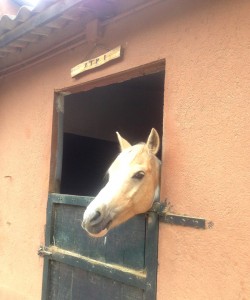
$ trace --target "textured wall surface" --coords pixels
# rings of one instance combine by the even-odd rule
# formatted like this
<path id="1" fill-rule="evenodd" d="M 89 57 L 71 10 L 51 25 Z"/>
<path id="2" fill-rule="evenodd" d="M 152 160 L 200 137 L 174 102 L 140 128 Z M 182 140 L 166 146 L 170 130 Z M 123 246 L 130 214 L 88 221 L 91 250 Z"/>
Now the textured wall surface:
<path id="1" fill-rule="evenodd" d="M 85 45 L 67 51 L 49 60 L 0 79 L 1 98 L 0 103 L 0 263 L 0 299 L 40 299 L 41 292 L 43 259 L 37 257 L 37 249 L 44 241 L 44 229 L 49 177 L 53 101 L 55 89 L 60 89 L 102 78 L 121 71 L 159 60 L 165 59 L 166 65 L 163 148 L 162 188 L 161 193 L 162 199 L 168 198 L 175 212 L 203 217 L 214 222 L 214 228 L 204 231 L 160 224 L 158 287 L 158 300 L 172 299 L 250 299 L 249 223 L 250 199 L 249 191 L 250 139 L 249 120 L 250 40 L 250 2 L 246 0 L 232 1 L 211 1 L 166 1 L 122 19 L 106 27 L 104 41 L 109 48 L 122 44 L 125 49 L 124 60 L 87 74 L 79 79 L 70 79 L 70 68 L 82 61 Z"/>

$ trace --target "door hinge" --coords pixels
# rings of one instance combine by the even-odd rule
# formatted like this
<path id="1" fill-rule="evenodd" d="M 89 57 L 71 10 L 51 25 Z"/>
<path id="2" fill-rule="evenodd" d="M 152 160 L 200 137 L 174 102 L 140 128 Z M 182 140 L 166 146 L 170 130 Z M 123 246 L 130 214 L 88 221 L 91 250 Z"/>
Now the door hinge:
<path id="1" fill-rule="evenodd" d="M 177 225 L 196 228 L 197 229 L 205 229 L 213 227 L 213 222 L 211 221 L 207 221 L 206 219 L 202 218 L 193 217 L 185 215 L 181 215 L 170 212 L 171 208 L 170 204 L 165 201 L 166 202 L 155 202 L 150 210 L 152 212 L 156 212 L 159 216 L 159 221 L 173 225 Z"/>
<path id="2" fill-rule="evenodd" d="M 51 253 L 50 248 L 45 246 L 41 245 L 38 250 L 38 255 L 42 257 L 46 256 L 50 256 L 52 255 L 52 251 Z"/>

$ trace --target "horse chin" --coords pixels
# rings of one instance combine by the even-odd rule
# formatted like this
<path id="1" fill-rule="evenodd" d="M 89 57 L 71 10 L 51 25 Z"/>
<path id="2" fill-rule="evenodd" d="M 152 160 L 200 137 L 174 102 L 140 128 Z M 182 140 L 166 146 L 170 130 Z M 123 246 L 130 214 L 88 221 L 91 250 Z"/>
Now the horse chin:
<path id="1" fill-rule="evenodd" d="M 108 229 L 106 228 L 104 229 L 98 233 L 92 233 L 88 232 L 88 235 L 92 237 L 99 238 L 104 236 L 108 233 Z"/>
<path id="2" fill-rule="evenodd" d="M 87 232 L 89 236 L 99 238 L 97 237 L 102 237 L 106 235 L 108 232 L 110 228 L 110 226 L 112 222 L 111 220 L 107 222 L 105 226 L 104 224 L 105 227 L 102 226 L 101 228 L 100 225 L 98 229 L 93 227 L 91 231 L 90 228 L 84 228 Z M 101 231 L 98 231 L 99 230 Z"/>

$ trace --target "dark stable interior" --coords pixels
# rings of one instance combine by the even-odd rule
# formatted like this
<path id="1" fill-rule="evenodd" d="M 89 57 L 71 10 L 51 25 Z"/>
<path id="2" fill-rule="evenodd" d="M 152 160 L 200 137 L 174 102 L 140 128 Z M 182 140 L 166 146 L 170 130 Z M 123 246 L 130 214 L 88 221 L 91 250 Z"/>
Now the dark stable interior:
<path id="1" fill-rule="evenodd" d="M 160 72 L 154 74 L 143 76 L 120 83 L 93 89 L 85 92 L 70 95 L 65 97 L 64 123 L 63 154 L 61 184 L 61 193 L 66 194 L 90 196 L 95 196 L 101 188 L 105 185 L 106 173 L 109 167 L 120 151 L 115 132 L 117 131 L 132 144 L 146 141 L 152 127 L 156 128 L 161 138 L 162 134 L 162 124 L 164 81 L 164 72 Z M 158 156 L 160 158 L 160 150 Z"/>

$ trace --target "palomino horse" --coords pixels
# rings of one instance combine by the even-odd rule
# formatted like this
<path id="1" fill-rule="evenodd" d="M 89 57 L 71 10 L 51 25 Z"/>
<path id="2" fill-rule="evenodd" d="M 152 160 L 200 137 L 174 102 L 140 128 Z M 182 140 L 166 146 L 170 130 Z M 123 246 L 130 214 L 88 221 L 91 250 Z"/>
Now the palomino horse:
<path id="1" fill-rule="evenodd" d="M 133 146 L 127 141 L 117 132 L 118 139 L 121 147 L 121 152 L 112 164 L 108 170 L 109 180 L 108 182 L 86 209 L 83 216 L 82 226 L 91 236 L 98 237 L 104 236 L 108 231 L 138 214 L 147 212 L 151 207 L 154 200 L 158 197 L 159 189 L 160 162 L 156 156 L 159 149 L 160 143 L 159 136 L 154 127 L 151 131 L 146 143 L 137 144 Z"/>

